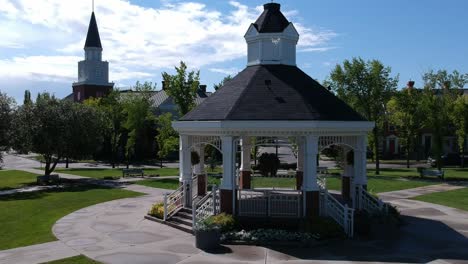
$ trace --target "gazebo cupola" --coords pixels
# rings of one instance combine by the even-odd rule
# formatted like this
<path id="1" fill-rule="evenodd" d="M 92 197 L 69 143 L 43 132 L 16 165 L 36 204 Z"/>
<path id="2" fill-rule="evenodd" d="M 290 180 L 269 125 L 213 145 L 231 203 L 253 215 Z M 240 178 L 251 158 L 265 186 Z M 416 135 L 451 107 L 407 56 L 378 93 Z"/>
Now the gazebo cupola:
<path id="1" fill-rule="evenodd" d="M 299 35 L 292 23 L 288 21 L 280 11 L 280 4 L 274 3 L 269 3 L 264 5 L 264 11 L 256 21 L 255 23 L 251 24 L 245 36 L 244 37 L 248 46 L 248 66 L 263 64 L 273 64 L 296 65 L 296 46 L 299 39 Z"/>

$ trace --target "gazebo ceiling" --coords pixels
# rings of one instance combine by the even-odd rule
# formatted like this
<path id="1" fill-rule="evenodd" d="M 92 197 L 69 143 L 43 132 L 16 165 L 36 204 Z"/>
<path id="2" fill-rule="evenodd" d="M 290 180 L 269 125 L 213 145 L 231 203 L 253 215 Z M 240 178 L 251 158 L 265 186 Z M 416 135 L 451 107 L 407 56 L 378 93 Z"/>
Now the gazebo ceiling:
<path id="1" fill-rule="evenodd" d="M 276 121 L 280 120 L 313 121 L 366 121 L 362 116 L 316 81 L 295 66 L 281 65 L 255 65 L 246 68 L 201 104 L 180 119 L 180 121 L 202 121 L 253 120 Z"/>

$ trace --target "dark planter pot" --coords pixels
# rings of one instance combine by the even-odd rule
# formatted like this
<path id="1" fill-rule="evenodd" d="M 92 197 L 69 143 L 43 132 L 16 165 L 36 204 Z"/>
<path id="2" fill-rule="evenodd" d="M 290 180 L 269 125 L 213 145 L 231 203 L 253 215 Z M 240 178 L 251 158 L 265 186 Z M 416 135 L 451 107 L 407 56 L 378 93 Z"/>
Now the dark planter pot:
<path id="1" fill-rule="evenodd" d="M 195 244 L 196 248 L 198 248 L 204 250 L 210 250 L 218 248 L 220 245 L 220 232 L 216 230 L 211 230 L 213 231 L 195 231 L 195 240 L 196 238 Z"/>

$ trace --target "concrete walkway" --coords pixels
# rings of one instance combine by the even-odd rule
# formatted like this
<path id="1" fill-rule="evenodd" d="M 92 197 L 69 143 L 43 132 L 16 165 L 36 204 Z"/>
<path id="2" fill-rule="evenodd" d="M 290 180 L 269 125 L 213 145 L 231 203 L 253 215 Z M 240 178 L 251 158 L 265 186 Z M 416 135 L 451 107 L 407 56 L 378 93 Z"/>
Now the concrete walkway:
<path id="1" fill-rule="evenodd" d="M 148 194 L 140 197 L 117 200 L 99 204 L 81 209 L 60 219 L 53 227 L 53 233 L 60 241 L 3 251 L 0 251 L 0 263 L 38 263 L 82 254 L 104 263 L 214 263 L 354 263 L 365 262 L 380 263 L 384 262 L 419 263 L 468 263 L 468 213 L 457 209 L 407 199 L 411 194 L 416 195 L 453 189 L 443 184 L 429 188 L 424 187 L 383 194 L 383 198 L 398 206 L 406 223 L 401 229 L 399 236 L 391 239 L 375 240 L 356 240 L 332 241 L 323 247 L 315 248 L 273 248 L 249 246 L 227 246 L 218 252 L 212 253 L 203 252 L 195 248 L 193 236 L 167 226 L 146 220 L 143 217 L 153 203 L 161 199 L 165 190 L 136 185 L 127 186 L 126 189 Z"/>

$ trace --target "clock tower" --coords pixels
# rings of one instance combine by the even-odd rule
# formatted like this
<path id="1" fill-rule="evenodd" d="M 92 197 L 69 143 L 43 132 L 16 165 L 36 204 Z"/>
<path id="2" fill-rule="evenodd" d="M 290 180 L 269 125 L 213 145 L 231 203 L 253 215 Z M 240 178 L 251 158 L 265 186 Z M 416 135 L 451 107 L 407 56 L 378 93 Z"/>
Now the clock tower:
<path id="1" fill-rule="evenodd" d="M 113 88 L 114 84 L 109 82 L 109 70 L 107 61 L 102 61 L 102 47 L 100 37 L 94 12 L 92 12 L 84 48 L 86 58 L 78 63 L 78 81 L 73 84 L 73 96 L 75 102 L 81 102 L 91 97 L 96 98 L 106 96 Z"/>

